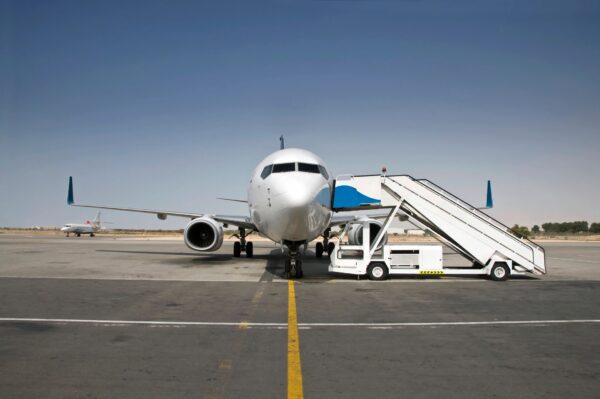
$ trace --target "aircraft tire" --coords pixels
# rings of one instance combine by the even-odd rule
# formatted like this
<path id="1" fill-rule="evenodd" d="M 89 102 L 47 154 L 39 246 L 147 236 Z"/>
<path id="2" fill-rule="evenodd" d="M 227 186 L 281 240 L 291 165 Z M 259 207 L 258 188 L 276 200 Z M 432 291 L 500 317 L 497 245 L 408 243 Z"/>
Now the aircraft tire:
<path id="1" fill-rule="evenodd" d="M 247 242 L 246 245 L 246 254 L 247 258 L 252 258 L 253 256 L 253 243 L 251 242 Z"/>
<path id="2" fill-rule="evenodd" d="M 287 258 L 285 262 L 284 277 L 286 279 L 290 279 L 291 277 L 291 259 L 289 258 Z"/>
<path id="3" fill-rule="evenodd" d="M 327 246 L 327 252 L 329 256 L 330 256 L 333 251 L 335 247 L 335 244 L 333 242 L 329 242 Z"/>
<path id="4" fill-rule="evenodd" d="M 295 277 L 298 278 L 302 278 L 303 276 L 302 261 L 301 259 L 297 259 L 296 261 L 295 270 Z"/>
<path id="5" fill-rule="evenodd" d="M 233 251 L 233 256 L 236 257 L 240 257 L 241 255 L 241 244 L 239 241 L 235 241 L 237 242 L 234 242 Z"/>
<path id="6" fill-rule="evenodd" d="M 317 242 L 316 244 L 315 253 L 317 258 L 322 258 L 324 250 L 324 247 L 322 243 L 321 242 Z"/>

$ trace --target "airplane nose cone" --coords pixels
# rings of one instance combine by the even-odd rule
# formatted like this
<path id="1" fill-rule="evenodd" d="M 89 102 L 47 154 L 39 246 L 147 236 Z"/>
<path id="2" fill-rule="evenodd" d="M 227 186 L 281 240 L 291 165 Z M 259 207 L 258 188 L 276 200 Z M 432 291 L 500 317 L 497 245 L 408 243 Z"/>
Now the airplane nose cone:
<path id="1" fill-rule="evenodd" d="M 65 227 L 61 228 L 60 230 L 64 232 L 65 231 L 68 229 Z"/>
<path id="2" fill-rule="evenodd" d="M 291 208 L 303 208 L 307 206 L 314 200 L 315 194 L 315 188 L 305 185 L 296 185 L 288 188 L 286 194 L 286 198 L 287 206 Z"/>

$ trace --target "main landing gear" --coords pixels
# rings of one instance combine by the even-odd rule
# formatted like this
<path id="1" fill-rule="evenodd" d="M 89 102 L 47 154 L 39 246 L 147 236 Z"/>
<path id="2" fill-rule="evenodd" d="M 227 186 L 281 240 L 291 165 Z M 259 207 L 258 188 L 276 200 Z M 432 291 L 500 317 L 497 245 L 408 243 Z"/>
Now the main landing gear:
<path id="1" fill-rule="evenodd" d="M 334 249 L 335 245 L 333 242 L 329 242 L 330 229 L 328 229 L 324 231 L 323 236 L 323 241 L 321 242 L 317 242 L 316 245 L 315 250 L 315 254 L 317 258 L 322 258 L 324 252 L 327 251 L 328 256 L 330 256 Z"/>
<path id="2" fill-rule="evenodd" d="M 246 241 L 246 229 L 239 227 L 239 241 L 234 242 L 233 253 L 234 257 L 241 257 L 241 252 L 245 252 L 248 258 L 253 258 L 253 244 L 251 241 L 249 242 Z"/>

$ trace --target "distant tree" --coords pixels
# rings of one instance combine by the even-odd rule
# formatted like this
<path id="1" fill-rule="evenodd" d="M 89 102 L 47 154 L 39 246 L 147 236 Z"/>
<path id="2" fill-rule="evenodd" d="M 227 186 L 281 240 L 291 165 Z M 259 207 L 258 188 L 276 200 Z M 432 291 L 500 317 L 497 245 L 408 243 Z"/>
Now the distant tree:
<path id="1" fill-rule="evenodd" d="M 592 233 L 600 233 L 600 223 L 591 223 L 591 224 L 589 228 L 589 232 Z"/>
<path id="2" fill-rule="evenodd" d="M 535 234 L 539 234 L 540 232 L 540 227 L 538 225 L 534 225 L 531 230 L 531 232 Z"/>
<path id="3" fill-rule="evenodd" d="M 548 223 L 542 224 L 542 227 L 546 233 L 579 233 L 588 231 L 588 221 L 576 221 L 574 222 Z"/>
<path id="4" fill-rule="evenodd" d="M 554 223 L 544 223 L 543 222 L 542 227 L 545 233 L 551 233 L 555 232 L 555 228 Z"/>
<path id="5" fill-rule="evenodd" d="M 576 233 L 584 232 L 588 232 L 589 229 L 589 225 L 587 221 L 576 221 L 578 222 L 573 222 L 573 232 Z"/>
<path id="6" fill-rule="evenodd" d="M 525 226 L 520 226 L 517 224 L 515 224 L 511 229 L 514 234 L 521 238 L 527 238 L 530 236 L 530 232 L 528 228 Z"/>

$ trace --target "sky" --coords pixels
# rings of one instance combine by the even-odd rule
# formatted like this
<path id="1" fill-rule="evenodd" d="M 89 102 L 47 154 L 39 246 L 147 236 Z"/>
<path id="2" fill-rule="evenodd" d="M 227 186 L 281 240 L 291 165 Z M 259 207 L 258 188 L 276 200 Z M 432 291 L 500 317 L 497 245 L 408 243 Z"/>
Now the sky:
<path id="1" fill-rule="evenodd" d="M 96 211 L 66 206 L 67 179 L 73 175 L 77 202 L 207 213 L 247 215 L 245 204 L 220 201 L 217 197 L 245 198 L 249 178 L 258 161 L 279 148 L 279 135 L 284 134 L 287 146 L 310 149 L 324 159 L 334 175 L 378 173 L 384 164 L 390 173 L 427 178 L 474 205 L 485 205 L 485 181 L 492 179 L 495 207 L 488 213 L 508 225 L 580 220 L 600 222 L 600 6 L 597 1 L 299 1 L 43 1 L 0 1 L 0 226 L 55 226 L 92 219 Z M 153 216 L 105 211 L 102 216 L 116 227 L 145 228 L 183 228 L 188 220 L 173 218 L 161 222 Z"/>

